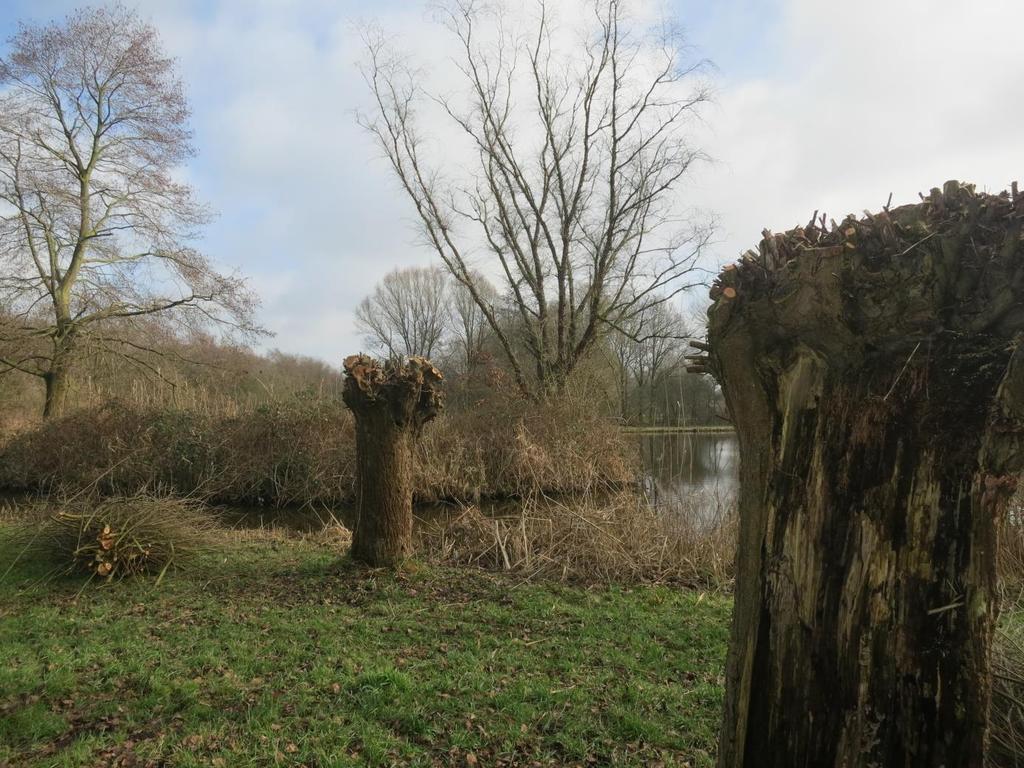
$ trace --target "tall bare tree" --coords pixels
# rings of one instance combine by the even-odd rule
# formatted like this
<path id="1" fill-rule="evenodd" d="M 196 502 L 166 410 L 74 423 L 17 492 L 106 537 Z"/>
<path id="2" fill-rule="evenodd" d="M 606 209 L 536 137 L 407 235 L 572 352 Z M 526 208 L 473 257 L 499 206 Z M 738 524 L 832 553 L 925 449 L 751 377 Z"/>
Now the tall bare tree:
<path id="1" fill-rule="evenodd" d="M 356 324 L 369 344 L 393 358 L 413 356 L 433 357 L 435 350 L 439 348 L 449 323 L 448 294 L 448 279 L 444 271 L 438 267 L 410 268 L 392 270 L 378 284 L 372 294 L 364 299 L 356 309 Z"/>
<path id="2" fill-rule="evenodd" d="M 0 298 L 12 315 L 1 331 L 7 352 L 0 360 L 0 372 L 18 370 L 40 377 L 46 385 L 45 417 L 63 412 L 74 360 L 90 348 L 115 352 L 144 366 L 139 346 L 118 328 L 157 313 L 169 321 L 197 326 L 215 322 L 246 331 L 254 330 L 255 299 L 238 276 L 221 274 L 191 244 L 209 215 L 190 187 L 175 180 L 175 169 L 192 155 L 188 105 L 173 60 L 165 55 L 155 30 L 132 11 L 118 6 L 77 11 L 61 23 L 20 26 L 0 64 Z"/>
<path id="3" fill-rule="evenodd" d="M 523 27 L 474 0 L 455 0 L 442 11 L 442 21 L 452 34 L 469 98 L 464 102 L 426 93 L 417 73 L 390 50 L 380 34 L 367 34 L 366 77 L 376 102 L 375 114 L 361 116 L 361 124 L 375 136 L 416 210 L 425 237 L 456 280 L 467 288 L 495 335 L 524 394 L 539 398 L 562 389 L 568 376 L 608 330 L 697 283 L 695 264 L 710 230 L 680 218 L 677 190 L 701 153 L 688 142 L 689 125 L 710 94 L 699 78 L 704 62 L 684 63 L 677 35 L 649 32 L 628 13 L 628 0 L 596 0 L 579 20 L 579 45 L 567 50 L 548 3 L 537 1 L 535 22 Z M 433 101 L 461 134 L 477 160 L 471 179 L 464 182 L 440 176 L 439 165 L 450 166 L 451 147 L 446 145 L 443 159 L 432 161 L 417 119 L 421 104 Z M 494 305 L 482 292 L 469 260 L 479 244 L 502 276 L 519 321 L 513 330 L 501 321 Z"/>

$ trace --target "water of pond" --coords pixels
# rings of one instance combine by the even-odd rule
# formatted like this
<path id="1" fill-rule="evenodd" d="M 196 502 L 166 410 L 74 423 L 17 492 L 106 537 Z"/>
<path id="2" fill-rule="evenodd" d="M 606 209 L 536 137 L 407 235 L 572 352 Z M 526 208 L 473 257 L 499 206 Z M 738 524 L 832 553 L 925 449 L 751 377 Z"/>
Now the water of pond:
<path id="1" fill-rule="evenodd" d="M 739 455 L 736 435 L 731 433 L 687 434 L 681 433 L 655 433 L 639 435 L 644 487 L 650 501 L 659 509 L 671 512 L 695 514 L 702 517 L 715 515 L 733 502 L 738 486 Z"/>

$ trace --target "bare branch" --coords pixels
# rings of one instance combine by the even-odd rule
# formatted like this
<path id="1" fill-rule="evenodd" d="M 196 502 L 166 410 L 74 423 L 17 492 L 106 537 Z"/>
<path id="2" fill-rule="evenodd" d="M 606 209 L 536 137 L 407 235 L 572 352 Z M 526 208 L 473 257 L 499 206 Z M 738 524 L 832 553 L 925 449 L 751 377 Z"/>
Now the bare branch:
<path id="1" fill-rule="evenodd" d="M 498 340 L 523 392 L 536 398 L 560 389 L 579 363 L 613 329 L 636 319 L 698 282 L 697 261 L 707 238 L 705 225 L 695 227 L 669 212 L 679 205 L 677 192 L 693 165 L 704 157 L 687 142 L 688 125 L 711 95 L 700 78 L 705 62 L 684 63 L 678 38 L 652 34 L 628 15 L 626 0 L 596 0 L 593 18 L 580 22 L 581 44 L 567 49 L 552 6 L 539 1 L 535 20 L 510 25 L 509 16 L 471 0 L 450 0 L 439 16 L 456 43 L 458 69 L 468 89 L 464 99 L 424 91 L 421 76 L 389 49 L 380 33 L 366 33 L 365 77 L 375 100 L 376 114 L 360 116 L 360 124 L 375 137 L 417 213 L 424 235 L 458 283 L 466 287 Z M 477 164 L 469 179 L 443 177 L 419 128 L 419 111 L 433 105 L 458 128 Z M 499 274 L 519 326 L 513 328 L 480 289 L 480 273 L 473 273 L 464 256 L 480 244 L 491 259 L 490 274 Z M 528 379 L 520 356 L 529 359 L 535 374 Z"/>

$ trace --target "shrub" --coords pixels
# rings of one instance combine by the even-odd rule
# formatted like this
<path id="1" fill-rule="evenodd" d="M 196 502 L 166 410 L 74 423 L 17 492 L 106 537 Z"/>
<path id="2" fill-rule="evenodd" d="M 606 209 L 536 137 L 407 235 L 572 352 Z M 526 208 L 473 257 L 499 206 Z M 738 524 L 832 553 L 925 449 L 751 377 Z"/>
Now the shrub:
<path id="1" fill-rule="evenodd" d="M 41 492 L 90 490 L 103 495 L 129 495 L 142 492 L 180 495 L 217 503 L 251 506 L 338 506 L 351 501 L 354 472 L 354 432 L 351 416 L 338 400 L 295 398 L 238 413 L 220 415 L 172 409 L 148 410 L 113 402 L 97 409 L 80 411 L 16 435 L 0 451 L 0 489 Z M 498 396 L 462 411 L 445 415 L 427 429 L 419 449 L 414 486 L 419 501 L 471 501 L 486 497 L 575 492 L 628 483 L 634 479 L 634 457 L 617 429 L 573 402 L 540 406 Z"/>
<path id="2" fill-rule="evenodd" d="M 108 579 L 122 578 L 147 573 L 163 574 L 170 568 L 182 565 L 206 549 L 209 535 L 214 526 L 210 513 L 194 503 L 178 499 L 136 496 L 105 499 L 88 505 L 68 504 L 36 526 L 29 526 L 21 533 L 25 539 L 22 556 L 52 565 L 56 574 L 77 574 Z"/>

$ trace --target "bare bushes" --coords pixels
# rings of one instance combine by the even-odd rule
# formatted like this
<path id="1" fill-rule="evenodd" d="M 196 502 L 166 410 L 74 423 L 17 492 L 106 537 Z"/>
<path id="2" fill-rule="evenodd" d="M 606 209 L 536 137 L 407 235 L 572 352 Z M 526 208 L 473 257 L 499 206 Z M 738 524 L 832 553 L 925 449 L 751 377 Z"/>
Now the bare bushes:
<path id="1" fill-rule="evenodd" d="M 180 566 L 207 549 L 214 524 L 210 513 L 194 503 L 178 499 L 136 496 L 125 498 L 112 498 L 96 502 L 65 505 L 37 525 L 27 524 L 19 535 L 23 542 L 21 558 L 51 565 L 55 574 L 77 574 L 108 579 L 122 578 L 145 573 L 162 574 L 172 567 Z"/>
<path id="2" fill-rule="evenodd" d="M 549 499 L 530 501 L 516 517 L 486 517 L 477 506 L 467 507 L 447 518 L 439 518 L 421 523 L 419 548 L 424 557 L 443 563 L 517 572 L 528 578 L 551 578 L 573 582 L 656 583 L 665 582 L 703 588 L 722 589 L 731 584 L 735 551 L 735 521 L 731 507 L 721 507 L 717 515 L 700 517 L 683 510 L 670 514 L 652 508 L 636 495 L 623 493 L 604 499 L 594 497 L 566 502 Z"/>
<path id="3" fill-rule="evenodd" d="M 340 501 L 347 493 L 351 475 L 352 445 L 350 420 L 338 403 L 297 401 L 261 407 L 241 415 L 219 416 L 191 411 L 138 409 L 114 402 L 97 409 L 80 411 L 64 418 L 47 421 L 36 430 L 18 435 L 7 444 L 0 459 L 0 488 L 37 491 L 90 489 L 106 495 L 158 492 L 228 503 L 285 506 L 311 500 Z"/>
<path id="4" fill-rule="evenodd" d="M 0 489 L 37 491 L 93 489 L 104 495 L 129 495 L 143 491 L 175 494 L 217 503 L 261 506 L 338 505 L 351 500 L 354 470 L 354 434 L 352 420 L 340 402 L 324 399 L 294 399 L 235 414 L 222 415 L 170 409 L 147 410 L 116 403 L 55 419 L 13 437 L 0 452 Z M 440 419 L 420 445 L 414 481 L 414 494 L 419 501 L 452 500 L 470 501 L 483 497 L 573 492 L 628 483 L 634 478 L 634 465 L 628 445 L 614 426 L 571 405 L 533 406 L 511 400 L 484 404 Z"/>
<path id="5" fill-rule="evenodd" d="M 486 498 L 586 493 L 617 488 L 635 481 L 638 456 L 635 448 L 612 423 L 595 414 L 589 404 L 572 399 L 540 405 L 518 399 L 498 396 L 442 417 L 420 442 L 416 473 L 416 497 L 422 501 L 450 500 L 471 501 Z"/>

